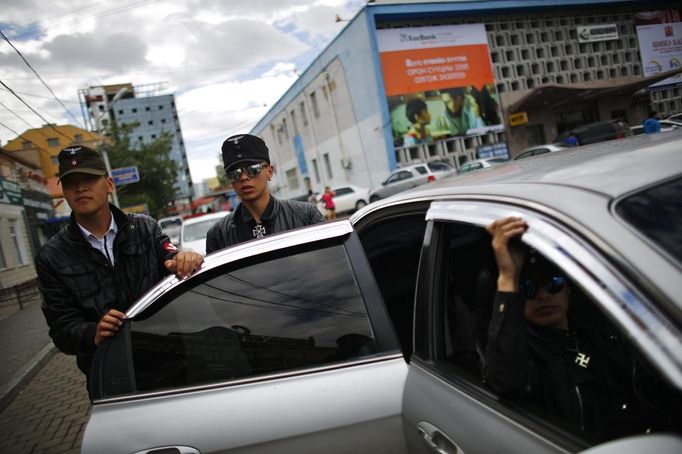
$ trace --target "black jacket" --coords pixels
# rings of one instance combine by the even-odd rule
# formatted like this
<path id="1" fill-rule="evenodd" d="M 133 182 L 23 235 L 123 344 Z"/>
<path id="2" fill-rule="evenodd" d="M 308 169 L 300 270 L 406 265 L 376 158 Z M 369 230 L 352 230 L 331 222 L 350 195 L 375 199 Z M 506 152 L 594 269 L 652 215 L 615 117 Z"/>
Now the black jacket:
<path id="1" fill-rule="evenodd" d="M 289 200 L 280 200 L 272 196 L 273 204 L 272 213 L 270 217 L 270 223 L 269 234 L 281 232 L 313 224 L 324 222 L 324 218 L 316 207 L 308 203 Z M 222 219 L 208 231 L 206 239 L 206 253 L 208 254 L 235 244 L 239 243 L 238 228 L 237 223 L 241 216 L 240 210 L 245 209 L 241 203 L 232 214 Z"/>
<path id="2" fill-rule="evenodd" d="M 142 215 L 126 215 L 114 206 L 110 205 L 118 231 L 113 245 L 115 266 L 111 266 L 104 254 L 90 245 L 84 237 L 72 214 L 70 223 L 44 244 L 39 250 L 35 260 L 38 277 L 38 286 L 43 296 L 42 310 L 49 326 L 49 333 L 56 347 L 64 353 L 77 355 L 78 367 L 87 375 L 95 349 L 94 340 L 97 323 L 110 308 L 123 312 L 168 273 L 163 262 L 177 254 L 177 250 L 152 218 Z"/>
<path id="3" fill-rule="evenodd" d="M 496 391 L 504 396 L 540 409 L 548 416 L 553 417 L 592 441 L 597 442 L 635 433 L 643 433 L 650 428 L 658 429 L 667 425 L 661 414 L 638 399 L 634 389 L 643 390 L 651 378 L 638 366 L 618 337 L 593 319 L 582 324 L 573 322 L 569 331 L 538 327 L 528 324 L 523 320 L 524 298 L 518 293 L 497 292 L 489 331 L 486 349 L 486 381 Z"/>

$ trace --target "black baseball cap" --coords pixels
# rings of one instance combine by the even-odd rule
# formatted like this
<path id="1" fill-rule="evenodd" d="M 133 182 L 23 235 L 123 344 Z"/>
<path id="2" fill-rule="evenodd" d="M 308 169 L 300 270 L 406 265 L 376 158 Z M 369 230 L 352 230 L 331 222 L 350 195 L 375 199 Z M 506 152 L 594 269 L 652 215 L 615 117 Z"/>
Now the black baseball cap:
<path id="1" fill-rule="evenodd" d="M 229 169 L 239 164 L 247 162 L 264 162 L 270 163 L 269 155 L 269 151 L 264 141 L 260 138 L 256 136 L 248 134 L 234 135 L 225 140 L 222 146 L 222 156 L 225 169 Z"/>
<path id="2" fill-rule="evenodd" d="M 86 146 L 78 145 L 72 145 L 61 150 L 58 156 L 59 168 L 59 181 L 67 175 L 74 173 L 83 173 L 103 176 L 108 174 L 104 160 L 98 152 Z"/>

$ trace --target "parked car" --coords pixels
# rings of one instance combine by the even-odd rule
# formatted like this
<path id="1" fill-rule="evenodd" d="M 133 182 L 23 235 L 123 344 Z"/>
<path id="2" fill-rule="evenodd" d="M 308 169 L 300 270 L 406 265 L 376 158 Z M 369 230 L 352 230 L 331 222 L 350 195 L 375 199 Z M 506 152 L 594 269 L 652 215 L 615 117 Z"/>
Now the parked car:
<path id="1" fill-rule="evenodd" d="M 483 158 L 469 161 L 461 165 L 458 170 L 458 174 L 462 174 L 495 166 L 510 161 L 505 158 L 496 157 L 491 158 Z"/>
<path id="2" fill-rule="evenodd" d="M 335 210 L 337 215 L 340 215 L 352 213 L 362 208 L 368 204 L 370 193 L 370 189 L 348 184 L 349 185 L 337 186 L 331 187 L 334 194 L 333 201 L 335 205 Z M 318 204 L 318 209 L 324 214 L 324 204 L 320 201 Z M 320 196 L 318 194 L 316 199 L 320 200 Z"/>
<path id="3" fill-rule="evenodd" d="M 566 146 L 558 144 L 544 144 L 542 145 L 538 145 L 527 148 L 522 151 L 517 155 L 512 160 L 517 160 L 553 152 L 563 150 L 567 148 Z"/>
<path id="4" fill-rule="evenodd" d="M 676 113 L 678 114 L 674 114 L 667 117 L 666 120 L 674 121 L 678 122 L 682 122 L 682 113 Z"/>
<path id="5" fill-rule="evenodd" d="M 119 332 L 97 349 L 90 375 L 91 415 L 84 434 L 81 452 L 158 452 L 399 453 L 457 452 L 472 453 L 561 453 L 588 450 L 592 454 L 620 452 L 682 452 L 682 298 L 682 250 L 680 240 L 682 181 L 682 131 L 659 136 L 641 136 L 622 141 L 618 147 L 603 144 L 513 162 L 482 173 L 441 180 L 369 205 L 348 218 L 298 229 L 239 244 L 208 256 L 202 269 L 189 279 L 166 278 L 130 308 Z M 643 409 L 669 413 L 661 424 L 635 430 L 624 423 L 603 425 L 621 434 L 598 432 L 593 439 L 581 433 L 579 419 L 567 420 L 542 410 L 524 395 L 500 396 L 482 378 L 487 327 L 493 307 L 497 270 L 486 225 L 509 215 L 522 216 L 530 226 L 520 241 L 557 266 L 570 286 L 575 315 L 608 331 L 634 366 L 611 377 L 633 388 L 646 378 L 656 385 L 637 388 L 630 402 L 614 401 L 624 418 Z M 575 347 L 591 367 L 608 368 L 612 358 L 591 356 L 588 346 Z M 528 371 L 528 364 L 518 364 L 519 377 Z M 565 398 L 578 398 L 582 383 L 576 382 L 576 393 Z"/>
<path id="6" fill-rule="evenodd" d="M 673 130 L 682 128 L 682 122 L 669 120 L 661 120 L 659 121 L 661 128 L 661 132 L 665 132 Z M 630 128 L 633 135 L 639 135 L 644 133 L 643 125 L 637 125 Z"/>
<path id="7" fill-rule="evenodd" d="M 427 162 L 429 163 L 406 166 L 398 169 L 391 173 L 385 181 L 380 184 L 382 186 L 372 191 L 369 198 L 370 203 L 387 197 L 402 191 L 409 189 L 452 175 L 456 174 L 456 169 L 448 163 L 440 161 Z"/>
<path id="8" fill-rule="evenodd" d="M 627 124 L 621 121 L 602 121 L 584 125 L 568 130 L 563 133 L 552 142 L 557 143 L 563 143 L 566 138 L 572 134 L 577 137 L 579 145 L 587 145 L 609 140 L 620 139 L 630 136 L 631 132 Z"/>
<path id="9" fill-rule="evenodd" d="M 221 219 L 230 214 L 229 210 L 220 212 L 214 212 L 191 218 L 185 220 L 182 227 L 180 250 L 192 250 L 206 256 L 206 236 L 209 229 Z"/>
<path id="10" fill-rule="evenodd" d="M 181 240 L 181 231 L 183 222 L 182 217 L 178 216 L 171 216 L 158 219 L 158 223 L 164 233 L 168 236 L 172 243 L 179 245 Z"/>

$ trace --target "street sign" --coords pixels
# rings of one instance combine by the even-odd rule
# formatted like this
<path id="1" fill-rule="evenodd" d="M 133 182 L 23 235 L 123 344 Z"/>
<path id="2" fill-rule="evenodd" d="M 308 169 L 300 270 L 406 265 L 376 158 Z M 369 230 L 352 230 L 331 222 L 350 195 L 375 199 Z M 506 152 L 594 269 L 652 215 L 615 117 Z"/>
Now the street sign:
<path id="1" fill-rule="evenodd" d="M 130 166 L 132 167 L 127 167 L 112 169 L 112 177 L 116 186 L 119 186 L 132 183 L 139 182 L 140 180 L 139 172 L 137 166 Z"/>

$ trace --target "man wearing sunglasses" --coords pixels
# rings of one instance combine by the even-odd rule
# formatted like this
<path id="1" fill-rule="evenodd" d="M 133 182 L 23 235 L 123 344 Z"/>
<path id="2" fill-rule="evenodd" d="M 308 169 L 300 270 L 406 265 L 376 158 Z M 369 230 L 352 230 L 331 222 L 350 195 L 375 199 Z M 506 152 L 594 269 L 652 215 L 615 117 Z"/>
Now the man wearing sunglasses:
<path id="1" fill-rule="evenodd" d="M 502 396 L 538 407 L 592 442 L 599 442 L 618 437 L 667 427 L 669 423 L 658 410 L 641 400 L 642 389 L 656 389 L 646 382 L 651 378 L 635 372 L 646 369 L 635 362 L 625 345 L 621 343 L 613 326 L 602 321 L 600 314 L 590 310 L 592 303 L 576 288 L 572 288 L 561 270 L 537 252 L 525 250 L 518 240 L 529 228 L 524 219 L 509 217 L 494 222 L 488 226 L 499 274 L 485 353 L 486 365 L 485 377 L 488 384 Z"/>
<path id="2" fill-rule="evenodd" d="M 269 151 L 263 140 L 250 134 L 240 134 L 227 138 L 222 146 L 222 156 L 227 178 L 241 201 L 231 216 L 223 218 L 208 231 L 206 239 L 206 254 L 245 241 L 261 238 L 267 235 L 317 223 L 324 222 L 324 218 L 317 208 L 309 203 L 277 199 L 269 193 L 268 184 L 273 175 L 273 168 L 270 164 Z"/>

